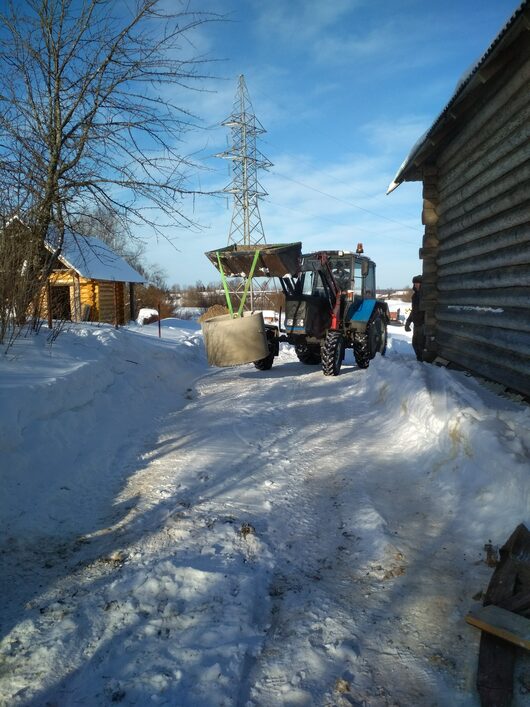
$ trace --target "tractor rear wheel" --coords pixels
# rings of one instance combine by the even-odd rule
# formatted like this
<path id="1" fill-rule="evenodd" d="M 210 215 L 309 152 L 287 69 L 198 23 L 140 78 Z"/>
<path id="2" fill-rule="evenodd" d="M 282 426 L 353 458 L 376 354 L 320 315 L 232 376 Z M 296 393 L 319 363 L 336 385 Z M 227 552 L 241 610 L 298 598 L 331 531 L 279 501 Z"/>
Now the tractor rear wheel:
<path id="1" fill-rule="evenodd" d="M 300 362 L 307 365 L 315 365 L 321 363 L 321 359 L 320 350 L 316 348 L 312 348 L 305 343 L 303 344 L 299 344 L 295 346 L 295 352 Z"/>
<path id="2" fill-rule="evenodd" d="M 376 309 L 373 314 L 367 325 L 365 333 L 356 337 L 353 344 L 353 349 L 355 360 L 359 368 L 368 368 L 370 360 L 374 358 L 378 351 L 382 355 L 386 353 L 387 339 L 387 331 L 386 322 L 383 317 L 380 309 Z"/>
<path id="3" fill-rule="evenodd" d="M 384 355 L 386 351 L 387 341 L 387 331 L 386 322 L 383 317 L 380 309 L 376 309 L 367 326 L 367 335 L 369 340 L 370 358 L 374 358 L 378 352 Z"/>
<path id="4" fill-rule="evenodd" d="M 322 349 L 322 353 L 321 362 L 324 375 L 331 376 L 338 376 L 342 363 L 344 352 L 344 338 L 341 332 L 335 331 L 328 331 Z"/>

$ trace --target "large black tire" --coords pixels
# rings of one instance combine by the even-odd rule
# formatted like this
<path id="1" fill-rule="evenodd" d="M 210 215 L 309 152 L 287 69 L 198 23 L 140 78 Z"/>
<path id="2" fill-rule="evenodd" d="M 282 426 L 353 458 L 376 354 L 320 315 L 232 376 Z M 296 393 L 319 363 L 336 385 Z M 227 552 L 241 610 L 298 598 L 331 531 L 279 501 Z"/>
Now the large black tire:
<path id="1" fill-rule="evenodd" d="M 331 376 L 336 376 L 339 374 L 344 354 L 344 339 L 341 332 L 333 331 L 328 331 L 323 345 L 321 351 L 322 351 L 321 362 L 324 375 Z"/>
<path id="2" fill-rule="evenodd" d="M 259 370 L 263 371 L 270 370 L 273 364 L 274 358 L 274 353 L 269 353 L 265 358 L 255 361 L 254 362 L 254 366 Z"/>
<path id="3" fill-rule="evenodd" d="M 378 352 L 384 355 L 386 351 L 387 341 L 387 329 L 386 320 L 380 309 L 376 309 L 373 314 L 367 325 L 365 333 L 356 337 L 353 343 L 353 351 L 356 362 L 359 368 L 368 368 L 370 360 L 373 359 Z"/>
<path id="4" fill-rule="evenodd" d="M 295 352 L 300 362 L 307 365 L 316 365 L 321 363 L 321 358 L 320 349 L 311 348 L 311 347 L 304 343 L 305 344 L 299 344 L 295 346 Z"/>
<path id="5" fill-rule="evenodd" d="M 265 328 L 268 350 L 268 355 L 262 359 L 253 362 L 255 367 L 259 370 L 263 371 L 271 369 L 276 355 L 278 355 L 279 351 L 278 331 L 273 327 L 266 326 Z"/>
<path id="6" fill-rule="evenodd" d="M 254 366 L 259 370 L 263 371 L 270 370 L 273 364 L 275 356 L 278 352 L 278 344 L 271 330 L 267 330 L 267 343 L 269 352 L 267 356 L 260 360 L 254 361 Z"/>
<path id="7" fill-rule="evenodd" d="M 369 367 L 370 357 L 368 339 L 367 334 L 357 335 L 353 342 L 353 352 L 356 363 L 359 368 L 365 369 Z"/>
<path id="8" fill-rule="evenodd" d="M 386 319 L 380 309 L 376 309 L 373 314 L 367 326 L 367 334 L 369 341 L 370 359 L 374 358 L 377 353 L 385 354 L 387 345 L 387 328 Z"/>

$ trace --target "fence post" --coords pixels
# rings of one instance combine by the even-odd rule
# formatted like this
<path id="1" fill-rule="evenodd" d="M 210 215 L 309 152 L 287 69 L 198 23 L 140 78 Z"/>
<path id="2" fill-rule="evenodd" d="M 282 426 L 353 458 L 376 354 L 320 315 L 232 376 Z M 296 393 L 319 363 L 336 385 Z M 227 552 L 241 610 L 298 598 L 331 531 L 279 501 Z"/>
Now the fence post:
<path id="1" fill-rule="evenodd" d="M 47 282 L 47 311 L 48 325 L 49 329 L 53 329 L 52 309 L 51 286 L 49 280 Z"/>

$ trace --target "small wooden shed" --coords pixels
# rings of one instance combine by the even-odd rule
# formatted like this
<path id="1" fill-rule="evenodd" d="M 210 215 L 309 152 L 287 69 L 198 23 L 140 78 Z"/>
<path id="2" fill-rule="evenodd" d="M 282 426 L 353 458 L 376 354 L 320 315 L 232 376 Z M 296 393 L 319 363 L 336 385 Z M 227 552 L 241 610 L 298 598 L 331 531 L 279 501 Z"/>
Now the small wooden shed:
<path id="1" fill-rule="evenodd" d="M 453 96 L 429 130 L 414 146 L 389 188 L 389 193 L 404 181 L 422 181 L 424 238 L 419 254 L 423 262 L 423 306 L 426 317 L 426 360 L 446 361 L 500 383 L 530 397 L 530 2 L 526 0 L 517 9 L 479 61 L 461 80 Z"/>
<path id="2" fill-rule="evenodd" d="M 95 237 L 82 237 L 67 231 L 58 259 L 58 263 L 49 277 L 42 295 L 42 316 L 54 319 L 101 322 L 122 325 L 135 317 L 134 285 L 145 282 L 145 278 L 135 270 L 121 257 L 111 250 L 107 244 Z M 53 238 L 44 244 L 50 252 L 54 251 Z"/>

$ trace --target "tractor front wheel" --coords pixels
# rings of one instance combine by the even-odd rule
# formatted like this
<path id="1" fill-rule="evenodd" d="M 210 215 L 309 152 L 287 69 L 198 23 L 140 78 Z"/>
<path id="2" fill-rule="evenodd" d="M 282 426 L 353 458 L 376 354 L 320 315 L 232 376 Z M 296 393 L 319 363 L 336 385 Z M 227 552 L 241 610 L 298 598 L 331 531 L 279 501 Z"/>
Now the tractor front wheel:
<path id="1" fill-rule="evenodd" d="M 357 335 L 353 344 L 353 351 L 355 360 L 358 367 L 362 369 L 368 368 L 370 360 L 368 338 L 366 334 Z"/>
<path id="2" fill-rule="evenodd" d="M 295 352 L 300 362 L 307 365 L 316 365 L 321 363 L 321 357 L 319 349 L 311 347 L 305 343 L 303 344 L 299 344 L 295 346 Z"/>
<path id="3" fill-rule="evenodd" d="M 269 353 L 265 358 L 255 361 L 254 362 L 254 366 L 259 370 L 263 371 L 270 370 L 273 364 L 274 358 L 274 353 Z"/>
<path id="4" fill-rule="evenodd" d="M 263 371 L 271 369 L 274 359 L 278 352 L 278 343 L 273 330 L 271 329 L 266 329 L 266 334 L 268 350 L 268 355 L 261 359 L 253 362 L 256 369 Z"/>
<path id="5" fill-rule="evenodd" d="M 344 354 L 344 339 L 341 332 L 333 331 L 328 331 L 322 348 L 321 364 L 324 375 L 331 376 L 336 376 L 339 374 Z"/>

